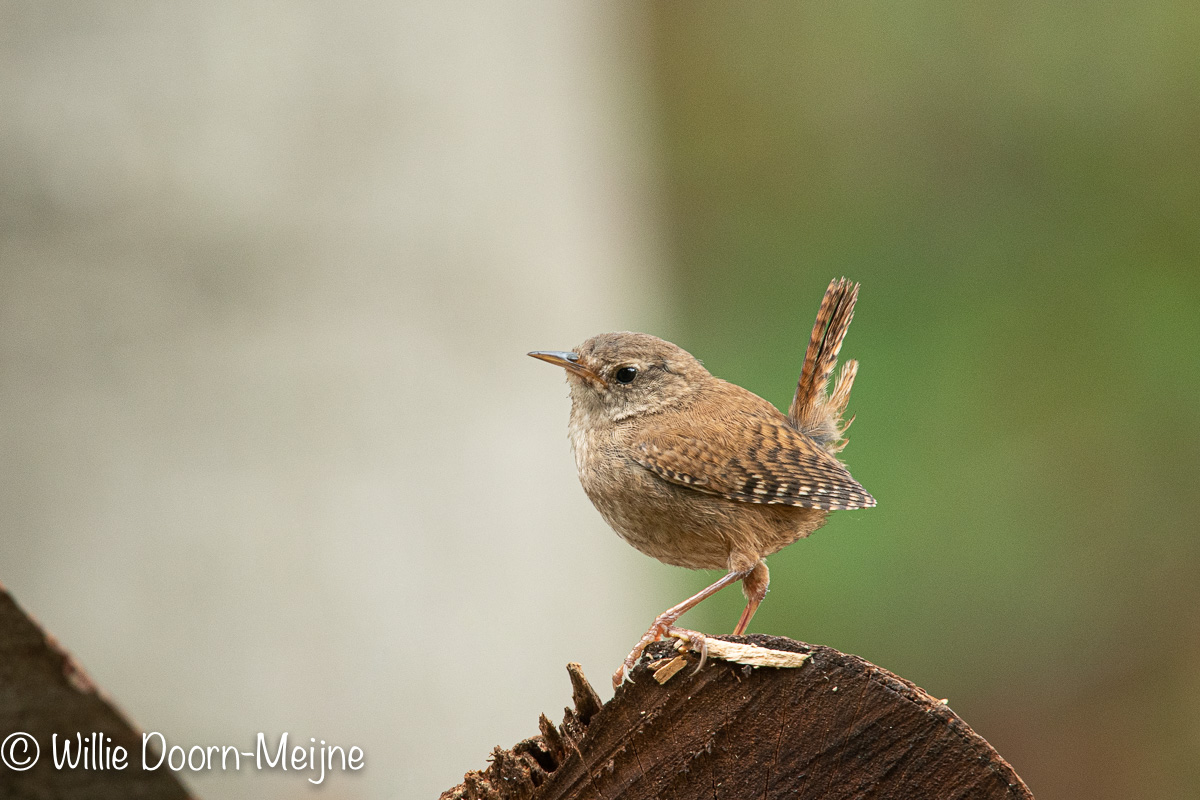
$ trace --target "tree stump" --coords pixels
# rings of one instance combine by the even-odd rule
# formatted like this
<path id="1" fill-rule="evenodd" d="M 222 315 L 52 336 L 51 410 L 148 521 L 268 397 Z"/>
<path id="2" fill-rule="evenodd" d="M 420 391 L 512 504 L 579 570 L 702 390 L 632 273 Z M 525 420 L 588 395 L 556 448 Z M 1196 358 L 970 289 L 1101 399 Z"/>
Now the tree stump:
<path id="1" fill-rule="evenodd" d="M 788 668 L 753 666 L 710 656 L 706 660 L 691 650 L 681 656 L 674 641 L 656 643 L 607 705 L 602 706 L 577 665 L 569 665 L 575 704 L 557 729 L 543 714 L 540 734 L 508 750 L 494 749 L 488 769 L 466 774 L 463 784 L 442 794 L 442 800 L 532 800 L 736 798 L 850 798 L 1032 800 L 1032 794 L 1004 759 L 943 703 L 907 681 L 856 656 L 779 637 L 752 635 L 706 638 L 710 649 L 728 649 L 728 644 L 750 645 L 778 653 L 808 656 L 801 665 Z"/>
<path id="2" fill-rule="evenodd" d="M 76 662 L 19 607 L 8 593 L 0 586 L 0 745 L 4 749 L 0 772 L 0 797 L 77 800 L 187 800 L 187 792 L 168 770 L 144 771 L 141 765 L 141 736 L 97 689 Z M 126 749 L 129 763 L 123 770 L 88 768 L 55 768 L 51 747 L 56 733 L 60 744 L 66 736 L 77 744 L 76 733 L 90 746 L 100 741 L 110 754 L 117 745 Z M 90 734 L 99 734 L 99 738 L 89 741 Z"/>

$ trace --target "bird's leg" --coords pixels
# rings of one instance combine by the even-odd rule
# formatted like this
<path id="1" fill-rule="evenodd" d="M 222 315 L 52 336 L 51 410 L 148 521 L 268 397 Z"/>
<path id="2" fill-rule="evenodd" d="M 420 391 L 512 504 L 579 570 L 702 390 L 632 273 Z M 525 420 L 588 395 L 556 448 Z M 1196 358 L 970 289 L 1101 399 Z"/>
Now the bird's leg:
<path id="1" fill-rule="evenodd" d="M 735 636 L 744 634 L 759 605 L 767 593 L 769 581 L 769 571 L 764 561 L 759 561 L 754 567 L 743 579 L 743 590 L 748 602 L 733 632 Z"/>
<path id="2" fill-rule="evenodd" d="M 666 633 L 683 614 L 705 599 L 731 584 L 746 578 L 757 569 L 757 565 L 749 569 L 731 571 L 713 584 L 659 615 L 613 676 L 614 688 L 618 687 L 626 678 L 648 645 L 662 638 Z"/>

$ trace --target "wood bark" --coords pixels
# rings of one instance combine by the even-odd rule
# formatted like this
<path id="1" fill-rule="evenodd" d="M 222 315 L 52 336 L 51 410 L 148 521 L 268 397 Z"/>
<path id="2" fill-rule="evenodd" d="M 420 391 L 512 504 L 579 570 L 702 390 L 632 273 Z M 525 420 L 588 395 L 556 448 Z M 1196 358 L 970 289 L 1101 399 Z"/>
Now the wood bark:
<path id="1" fill-rule="evenodd" d="M 1032 794 L 1006 761 L 946 705 L 909 682 L 856 656 L 783 638 L 755 635 L 717 638 L 811 657 L 799 668 L 753 667 L 709 658 L 699 670 L 700 655 L 685 654 L 686 664 L 663 684 L 658 683 L 677 654 L 673 642 L 657 643 L 610 702 L 602 707 L 576 664 L 569 666 L 576 704 L 557 728 L 543 714 L 540 734 L 508 750 L 494 749 L 487 769 L 467 774 L 462 784 L 442 794 L 442 800 L 531 800 L 743 798 L 902 799 L 1031 800 Z"/>
<path id="2" fill-rule="evenodd" d="M 45 800 L 186 800 L 187 791 L 169 770 L 144 771 L 141 764 L 141 736 L 99 691 L 76 662 L 19 607 L 6 590 L 0 587 L 0 742 L 4 748 L 4 763 L 0 763 L 0 797 Z M 64 736 L 77 743 L 76 733 L 88 739 L 92 733 L 100 734 L 105 745 L 110 753 L 118 745 L 127 749 L 127 766 L 122 770 L 111 769 L 55 768 L 52 751 L 52 737 L 57 734 L 60 750 Z M 20 741 L 19 733 L 29 734 L 37 743 L 38 761 L 26 770 L 14 769 L 27 763 L 33 752 L 28 740 Z"/>

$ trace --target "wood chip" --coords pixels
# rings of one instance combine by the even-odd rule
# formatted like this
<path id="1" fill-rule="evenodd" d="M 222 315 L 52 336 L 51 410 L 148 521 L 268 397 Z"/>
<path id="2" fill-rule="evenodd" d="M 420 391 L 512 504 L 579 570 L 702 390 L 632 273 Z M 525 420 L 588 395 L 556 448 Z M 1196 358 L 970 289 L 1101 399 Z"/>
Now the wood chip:
<path id="1" fill-rule="evenodd" d="M 768 649 L 754 645 L 730 642 L 689 631 L 675 630 L 669 634 L 678 639 L 691 650 L 698 652 L 707 652 L 707 657 L 755 667 L 792 668 L 802 667 L 810 658 L 811 654 Z"/>
<path id="2" fill-rule="evenodd" d="M 660 684 L 664 684 L 680 671 L 683 669 L 687 662 L 683 656 L 677 656 L 666 664 L 658 668 L 653 675 L 656 681 Z"/>

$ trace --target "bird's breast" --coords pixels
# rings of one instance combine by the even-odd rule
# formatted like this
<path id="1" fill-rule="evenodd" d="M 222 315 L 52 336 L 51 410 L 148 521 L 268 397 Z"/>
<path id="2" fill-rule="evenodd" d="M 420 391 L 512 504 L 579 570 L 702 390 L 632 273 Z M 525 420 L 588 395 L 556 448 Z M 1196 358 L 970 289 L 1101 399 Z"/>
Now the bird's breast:
<path id="1" fill-rule="evenodd" d="M 730 545 L 724 536 L 714 534 L 714 528 L 721 527 L 709 508 L 703 511 L 703 524 L 692 518 L 706 506 L 719 499 L 685 495 L 682 504 L 678 488 L 664 483 L 633 460 L 631 445 L 637 433 L 633 423 L 612 422 L 596 425 L 573 414 L 569 434 L 581 484 L 589 498 L 605 520 L 623 539 L 642 552 L 666 563 L 693 568 L 723 569 L 729 561 Z"/>

